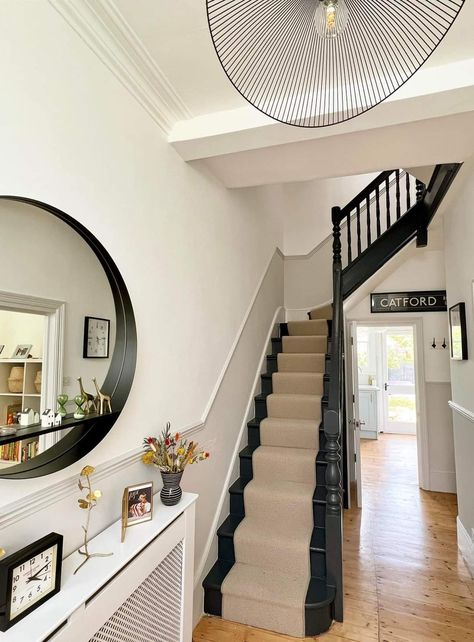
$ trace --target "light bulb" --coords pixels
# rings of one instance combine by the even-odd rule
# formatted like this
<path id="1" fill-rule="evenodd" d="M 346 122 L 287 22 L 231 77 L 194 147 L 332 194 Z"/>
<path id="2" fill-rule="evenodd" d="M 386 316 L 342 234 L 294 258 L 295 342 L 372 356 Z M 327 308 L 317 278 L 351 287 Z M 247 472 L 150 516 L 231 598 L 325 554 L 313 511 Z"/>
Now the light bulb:
<path id="1" fill-rule="evenodd" d="M 334 38 L 340 35 L 346 27 L 348 19 L 348 12 L 345 0 L 316 0 L 317 4 L 314 16 L 314 22 L 318 35 L 322 38 Z"/>

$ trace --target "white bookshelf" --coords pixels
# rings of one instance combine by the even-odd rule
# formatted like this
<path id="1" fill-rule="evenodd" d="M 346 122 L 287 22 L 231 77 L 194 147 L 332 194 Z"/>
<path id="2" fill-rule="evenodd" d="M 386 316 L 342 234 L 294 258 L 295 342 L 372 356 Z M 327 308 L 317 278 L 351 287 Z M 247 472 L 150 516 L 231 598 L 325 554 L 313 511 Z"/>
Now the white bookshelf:
<path id="1" fill-rule="evenodd" d="M 5 425 L 10 411 L 17 412 L 27 407 L 32 409 L 36 412 L 41 413 L 42 409 L 42 394 L 37 392 L 34 383 L 37 374 L 43 367 L 43 359 L 24 359 L 0 358 L 0 425 Z M 9 391 L 8 384 L 8 380 L 11 370 L 15 366 L 23 367 L 23 381 L 22 392 L 16 393 Z M 22 452 L 26 442 L 33 441 L 31 439 L 18 442 L 18 456 L 14 459 L 2 459 L 4 447 L 0 447 L 0 466 L 13 465 L 22 461 Z M 39 440 L 36 436 L 35 441 Z"/>

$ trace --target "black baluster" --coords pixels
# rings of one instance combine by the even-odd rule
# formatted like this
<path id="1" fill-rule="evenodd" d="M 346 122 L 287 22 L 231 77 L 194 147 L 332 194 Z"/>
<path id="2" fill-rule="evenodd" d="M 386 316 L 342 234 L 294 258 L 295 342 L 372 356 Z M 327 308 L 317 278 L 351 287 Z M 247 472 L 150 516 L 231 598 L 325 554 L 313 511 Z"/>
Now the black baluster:
<path id="1" fill-rule="evenodd" d="M 347 233 L 348 255 L 348 265 L 350 265 L 352 261 L 352 257 L 351 238 L 351 216 L 350 211 L 347 215 Z"/>
<path id="2" fill-rule="evenodd" d="M 421 181 L 417 179 L 416 180 L 416 200 L 417 202 L 421 200 L 422 200 L 424 191 L 425 189 L 425 184 Z"/>
<path id="3" fill-rule="evenodd" d="M 370 196 L 367 196 L 366 201 L 367 221 L 367 246 L 368 248 L 371 244 L 371 228 L 370 207 Z"/>
<path id="4" fill-rule="evenodd" d="M 377 239 L 381 234 L 381 227 L 380 214 L 381 216 L 380 207 L 380 194 L 379 187 L 377 184 L 376 191 L 376 215 L 377 235 Z"/>
<path id="5" fill-rule="evenodd" d="M 400 170 L 397 169 L 395 172 L 396 182 L 396 215 L 397 221 L 401 216 L 400 193 Z"/>
<path id="6" fill-rule="evenodd" d="M 361 249 L 361 232 L 360 211 L 360 204 L 357 204 L 356 214 L 357 224 L 357 241 L 358 255 L 360 255 L 362 250 Z"/>
<path id="7" fill-rule="evenodd" d="M 410 185 L 410 176 L 408 172 L 406 174 L 406 194 L 407 210 L 409 210 L 411 206 L 411 202 Z"/>
<path id="8" fill-rule="evenodd" d="M 390 208 L 390 182 L 389 178 L 387 178 L 385 187 L 386 191 L 386 213 L 387 225 L 387 229 L 389 229 L 391 225 Z"/>

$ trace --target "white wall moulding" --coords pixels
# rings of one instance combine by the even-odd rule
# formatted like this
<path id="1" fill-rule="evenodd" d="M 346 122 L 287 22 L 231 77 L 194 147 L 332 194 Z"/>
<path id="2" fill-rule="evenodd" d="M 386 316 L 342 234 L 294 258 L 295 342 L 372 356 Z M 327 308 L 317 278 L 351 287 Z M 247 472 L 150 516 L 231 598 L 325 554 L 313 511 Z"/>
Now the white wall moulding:
<path id="1" fill-rule="evenodd" d="M 15 501 L 2 506 L 0 517 L 0 531 L 10 527 L 43 510 L 51 507 L 65 498 L 77 496 L 77 475 L 74 474 L 56 483 L 52 483 L 45 488 L 25 496 L 20 503 Z M 94 480 L 98 482 L 114 476 L 117 472 L 125 470 L 139 461 L 143 451 L 140 447 L 134 450 L 114 458 L 105 463 L 97 465 L 94 475 Z"/>
<path id="2" fill-rule="evenodd" d="M 457 531 L 458 547 L 467 566 L 472 577 L 474 578 L 474 542 L 458 516 L 457 519 Z"/>
<path id="3" fill-rule="evenodd" d="M 60 592 L 1 636 L 5 642 L 72 642 L 86 642 L 90 640 L 125 640 L 131 638 L 119 637 L 119 630 L 133 631 L 137 622 L 126 622 L 127 610 L 123 608 L 131 595 L 147 592 L 147 577 L 153 575 L 161 590 L 152 592 L 149 600 L 142 600 L 140 606 L 142 614 L 155 606 L 154 623 L 156 630 L 156 640 L 166 642 L 170 639 L 166 634 L 166 623 L 162 618 L 160 628 L 159 611 L 172 610 L 176 628 L 172 632 L 174 641 L 189 642 L 192 634 L 192 590 L 194 547 L 195 494 L 185 493 L 177 506 L 165 507 L 158 502 L 152 520 L 128 531 L 125 542 L 121 543 L 121 521 L 116 522 L 90 541 L 91 550 L 113 552 L 110 557 L 92 559 L 74 576 L 74 571 L 83 560 L 77 551 L 73 553 L 64 560 Z M 117 637 L 107 637 L 107 621 L 113 617 Z M 146 617 L 148 624 L 154 620 L 151 610 Z M 160 570 L 162 563 L 168 575 L 164 577 Z M 173 559 L 167 564 L 170 555 Z"/>
<path id="4" fill-rule="evenodd" d="M 462 416 L 467 419 L 471 422 L 474 423 L 474 413 L 457 403 L 453 401 L 448 401 L 449 405 L 451 409 Z"/>
<path id="5" fill-rule="evenodd" d="M 136 35 L 123 18 L 112 0 L 48 0 L 51 4 L 78 34 L 90 48 L 144 108 L 160 127 L 164 134 L 167 134 L 178 120 L 190 118 L 190 113 L 169 82 Z"/>

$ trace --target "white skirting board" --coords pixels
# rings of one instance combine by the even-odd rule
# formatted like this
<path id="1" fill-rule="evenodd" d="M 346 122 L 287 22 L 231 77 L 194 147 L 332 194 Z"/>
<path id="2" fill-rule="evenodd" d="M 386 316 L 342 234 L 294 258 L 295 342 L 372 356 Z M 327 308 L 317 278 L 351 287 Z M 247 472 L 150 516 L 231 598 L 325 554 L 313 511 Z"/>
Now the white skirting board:
<path id="1" fill-rule="evenodd" d="M 458 547 L 467 566 L 472 577 L 474 578 L 474 543 L 472 539 L 459 518 L 457 516 L 457 529 Z"/>

